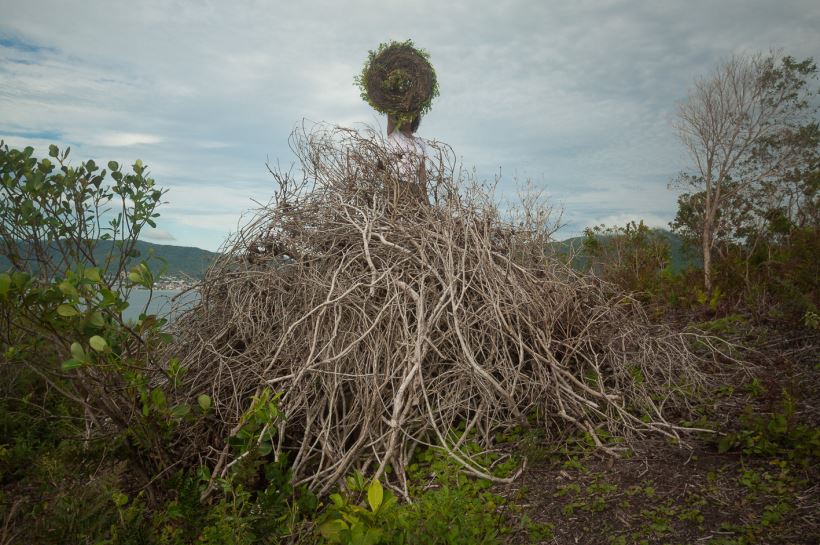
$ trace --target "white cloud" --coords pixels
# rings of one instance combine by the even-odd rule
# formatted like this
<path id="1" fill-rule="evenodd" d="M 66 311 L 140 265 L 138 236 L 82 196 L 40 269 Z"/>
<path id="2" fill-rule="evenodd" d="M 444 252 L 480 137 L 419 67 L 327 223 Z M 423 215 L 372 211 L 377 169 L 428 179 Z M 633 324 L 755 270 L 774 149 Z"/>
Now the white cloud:
<path id="1" fill-rule="evenodd" d="M 398 2 L 310 0 L 275 5 L 258 0 L 239 3 L 150 0 L 139 4 L 98 0 L 74 3 L 33 0 L 4 3 L 0 34 L 33 47 L 0 46 L 0 139 L 34 144 L 42 154 L 48 143 L 71 144 L 73 159 L 116 160 L 127 165 L 141 157 L 161 186 L 169 189 L 162 224 L 182 242 L 217 246 L 255 199 L 265 203 L 273 188 L 263 163 L 268 159 L 288 165 L 293 159 L 286 137 L 302 117 L 344 124 L 383 122 L 359 97 L 353 82 L 369 50 L 387 39 L 411 37 L 431 53 L 443 93 L 421 126 L 420 135 L 446 142 L 485 179 L 499 170 L 534 178 L 563 206 L 572 230 L 597 221 L 644 217 L 668 221 L 675 212 L 675 196 L 665 185 L 686 163 L 669 121 L 694 77 L 733 52 L 779 48 L 799 58 L 818 54 L 820 7 L 813 1 L 728 0 L 718 3 L 701 0 L 686 3 L 602 1 L 559 2 L 505 1 Z M 504 176 L 501 193 L 512 189 L 512 176 Z"/>
<path id="2" fill-rule="evenodd" d="M 101 133 L 96 139 L 88 143 L 94 145 L 104 147 L 134 147 L 144 145 L 150 145 L 162 142 L 162 138 L 156 135 L 141 133 L 115 132 Z"/>
<path id="3" fill-rule="evenodd" d="M 177 241 L 176 237 L 168 231 L 163 229 L 155 228 L 153 229 L 149 229 L 141 232 L 141 238 L 152 240 L 161 241 Z"/>

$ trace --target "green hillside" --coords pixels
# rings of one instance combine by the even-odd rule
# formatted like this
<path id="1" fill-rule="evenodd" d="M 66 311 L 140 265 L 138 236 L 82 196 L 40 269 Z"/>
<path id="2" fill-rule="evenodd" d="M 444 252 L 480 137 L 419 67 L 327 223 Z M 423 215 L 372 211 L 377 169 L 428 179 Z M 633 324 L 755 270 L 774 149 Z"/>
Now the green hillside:
<path id="1" fill-rule="evenodd" d="M 668 242 L 670 246 L 671 267 L 673 272 L 679 272 L 689 267 L 700 267 L 701 263 L 700 259 L 697 255 L 693 255 L 684 248 L 684 241 L 680 236 L 670 231 L 663 229 L 655 229 L 654 232 L 661 234 Z M 583 270 L 587 268 L 589 256 L 585 255 L 583 244 L 585 236 L 577 236 L 560 241 L 552 242 L 552 250 L 561 255 L 567 255 L 571 253 L 574 257 L 572 264 L 576 268 Z M 605 239 L 605 236 L 601 236 L 600 239 Z"/>
<path id="2" fill-rule="evenodd" d="M 153 268 L 157 270 L 164 269 L 164 276 L 185 276 L 200 280 L 208 266 L 218 254 L 199 248 L 157 244 L 142 241 L 138 241 L 136 248 L 140 255 L 131 259 L 129 263 L 136 263 L 150 255 L 154 255 Z M 669 241 L 671 252 L 671 262 L 673 271 L 678 272 L 690 266 L 699 266 L 700 262 L 697 258 L 687 254 L 684 249 L 682 240 L 678 235 L 666 230 L 660 229 L 656 231 L 660 233 Z M 583 242 L 585 237 L 579 236 L 551 243 L 551 249 L 561 255 L 574 254 L 573 266 L 582 270 L 586 268 L 587 258 L 584 253 Z M 95 258 L 101 259 L 111 251 L 112 245 L 111 241 L 99 241 L 95 249 Z M 0 271 L 10 268 L 10 262 L 3 254 L 0 258 Z"/>
<path id="3" fill-rule="evenodd" d="M 129 267 L 148 257 L 154 256 L 150 262 L 153 269 L 167 276 L 182 276 L 200 279 L 209 265 L 218 254 L 198 248 L 156 244 L 138 240 L 136 247 L 138 255 L 129 259 Z M 95 259 L 101 261 L 111 252 L 113 245 L 112 241 L 98 241 L 94 250 Z M 11 264 L 6 255 L 0 255 L 0 271 L 10 268 Z M 21 247 L 25 244 L 21 242 Z"/>

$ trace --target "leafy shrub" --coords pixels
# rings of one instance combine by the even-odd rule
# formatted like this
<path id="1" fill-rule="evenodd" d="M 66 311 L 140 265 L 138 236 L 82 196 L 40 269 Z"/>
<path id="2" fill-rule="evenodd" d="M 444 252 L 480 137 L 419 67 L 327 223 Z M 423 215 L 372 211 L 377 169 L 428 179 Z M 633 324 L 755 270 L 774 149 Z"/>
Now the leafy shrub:
<path id="1" fill-rule="evenodd" d="M 716 440 L 719 453 L 737 449 L 749 456 L 783 457 L 808 464 L 820 457 L 820 428 L 796 423 L 794 402 L 790 395 L 784 392 L 783 398 L 777 410 L 769 414 L 756 414 L 749 406 L 741 419 L 741 428 L 737 431 L 729 433 Z"/>
<path id="2" fill-rule="evenodd" d="M 516 520 L 506 499 L 490 491 L 490 482 L 465 476 L 450 458 L 432 448 L 420 451 L 408 469 L 409 489 L 413 503 L 398 503 L 391 492 L 383 489 L 379 481 L 366 482 L 360 473 L 347 478 L 345 489 L 330 496 L 331 503 L 320 518 L 319 532 L 326 542 L 350 545 L 407 544 L 433 545 L 501 544 L 504 536 L 515 530 L 533 536 L 549 536 L 550 528 L 546 525 L 534 524 L 525 517 Z M 497 464 L 499 474 L 504 474 L 512 468 L 511 464 Z"/>
<path id="3" fill-rule="evenodd" d="M 149 385 L 144 370 L 167 367 L 154 359 L 153 348 L 168 339 L 161 329 L 164 320 L 142 314 L 136 324 L 125 324 L 122 317 L 131 288 L 153 289 L 154 275 L 145 259 L 127 272 L 126 263 L 136 255 L 134 249 L 140 232 L 146 225 L 153 226 L 164 190 L 158 189 L 140 160 L 133 164 L 131 173 L 123 172 L 117 162 L 109 162 L 110 175 L 90 160 L 73 167 L 68 160 L 68 148 L 63 152 L 51 145 L 48 158 L 36 159 L 31 148 L 16 151 L 0 142 L 0 240 L 10 265 L 8 272 L 0 272 L 0 350 L 5 355 L 3 364 L 12 380 L 24 370 L 61 395 L 63 402 L 72 404 L 88 421 L 87 436 L 115 434 L 130 451 L 131 461 L 149 481 L 154 472 L 170 465 L 164 446 L 177 420 L 186 416 L 188 408 L 168 405 L 164 391 Z M 113 240 L 108 254 L 94 253 L 99 240 Z"/>
<path id="4" fill-rule="evenodd" d="M 658 289 L 661 273 L 669 267 L 671 259 L 669 242 L 661 231 L 649 228 L 641 221 L 637 223 L 632 221 L 623 226 L 607 227 L 603 225 L 585 229 L 584 249 L 590 258 L 590 267 L 595 273 L 627 290 L 635 292 L 654 292 Z"/>

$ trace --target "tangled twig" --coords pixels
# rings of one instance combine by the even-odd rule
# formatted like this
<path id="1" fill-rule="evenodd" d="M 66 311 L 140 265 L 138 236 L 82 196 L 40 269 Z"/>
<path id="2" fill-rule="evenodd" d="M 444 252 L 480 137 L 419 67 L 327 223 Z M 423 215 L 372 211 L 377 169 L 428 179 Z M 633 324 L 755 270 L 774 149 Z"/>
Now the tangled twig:
<path id="1" fill-rule="evenodd" d="M 236 236 L 202 282 L 200 303 L 176 322 L 174 353 L 190 370 L 178 390 L 193 400 L 201 392 L 212 396 L 222 444 L 236 427 L 252 396 L 267 387 L 282 393 L 277 456 L 288 450 L 295 480 L 322 494 L 354 468 L 366 468 L 404 490 L 404 469 L 418 443 L 441 447 L 469 473 L 494 478 L 467 446 L 476 442 L 490 448 L 496 431 L 529 423 L 531 415 L 551 433 L 572 427 L 588 433 L 602 450 L 612 450 L 604 438 L 611 434 L 628 440 L 637 433 L 652 432 L 677 438 L 681 428 L 667 421 L 663 410 L 702 385 L 688 337 L 650 323 L 636 300 L 594 277 L 578 273 L 546 252 L 552 227 L 537 210 L 527 210 L 515 224 L 504 220 L 485 188 L 468 182 L 447 148 L 434 143 L 427 177 L 432 204 L 401 198 L 407 181 L 399 178 L 387 149 L 374 135 L 338 128 L 294 132 L 292 146 L 301 161 L 304 177 L 272 169 L 280 188 L 272 202 Z M 189 442 L 205 456 L 223 449 L 203 447 L 201 430 L 191 429 Z"/>

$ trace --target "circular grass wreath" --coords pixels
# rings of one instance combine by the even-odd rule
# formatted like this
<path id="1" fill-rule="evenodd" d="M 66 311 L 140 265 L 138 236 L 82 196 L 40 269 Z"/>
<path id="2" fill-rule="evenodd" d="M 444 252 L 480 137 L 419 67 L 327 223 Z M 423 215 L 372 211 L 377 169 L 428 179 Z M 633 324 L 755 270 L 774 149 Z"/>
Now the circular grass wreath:
<path id="1" fill-rule="evenodd" d="M 414 46 L 411 40 L 403 42 L 393 41 L 381 44 L 376 50 L 371 50 L 360 75 L 355 80 L 360 89 L 362 98 L 376 110 L 394 118 L 398 129 L 404 122 L 411 122 L 416 116 L 425 114 L 430 110 L 433 99 L 439 95 L 439 91 L 435 72 L 429 60 L 429 53 Z"/>

